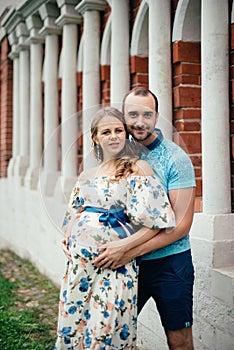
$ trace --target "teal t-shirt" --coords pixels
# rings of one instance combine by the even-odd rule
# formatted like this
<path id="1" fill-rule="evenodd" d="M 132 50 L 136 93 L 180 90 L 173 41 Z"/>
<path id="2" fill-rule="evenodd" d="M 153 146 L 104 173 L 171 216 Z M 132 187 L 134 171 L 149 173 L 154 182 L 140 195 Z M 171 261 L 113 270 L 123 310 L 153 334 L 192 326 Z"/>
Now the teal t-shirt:
<path id="1" fill-rule="evenodd" d="M 186 153 L 175 143 L 163 137 L 162 132 L 158 129 L 156 129 L 157 137 L 147 148 L 142 154 L 142 159 L 145 159 L 151 166 L 155 173 L 159 178 L 167 193 L 171 190 L 184 188 L 195 187 L 196 185 L 193 165 L 192 164 L 190 159 Z M 159 258 L 183 252 L 190 249 L 189 235 L 186 236 L 170 245 L 142 256 L 142 260 L 147 260 Z"/>

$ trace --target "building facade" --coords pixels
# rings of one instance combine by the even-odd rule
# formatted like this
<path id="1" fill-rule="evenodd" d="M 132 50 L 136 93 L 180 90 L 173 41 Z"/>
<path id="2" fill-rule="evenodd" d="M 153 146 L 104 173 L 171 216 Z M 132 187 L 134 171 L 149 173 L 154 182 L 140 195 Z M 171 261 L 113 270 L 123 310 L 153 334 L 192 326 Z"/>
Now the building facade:
<path id="1" fill-rule="evenodd" d="M 11 249 L 21 256 L 29 258 L 38 268 L 59 285 L 64 267 L 64 258 L 61 247 L 61 223 L 70 191 L 79 172 L 91 162 L 90 122 L 95 111 L 101 106 L 110 104 L 120 109 L 123 96 L 129 89 L 140 85 L 149 88 L 159 97 L 159 126 L 163 131 L 164 135 L 178 143 L 189 155 L 194 165 L 197 185 L 194 221 L 191 230 L 192 253 L 196 271 L 194 299 L 194 338 L 196 350 L 230 350 L 234 348 L 234 213 L 234 69 L 234 6 L 232 0 L 26 0 L 22 1 L 6 1 L 6 7 L 1 9 L 0 50 L 0 194 L 0 247 Z M 139 345 L 143 350 L 167 349 L 165 338 L 154 304 L 151 299 L 139 317 Z"/>

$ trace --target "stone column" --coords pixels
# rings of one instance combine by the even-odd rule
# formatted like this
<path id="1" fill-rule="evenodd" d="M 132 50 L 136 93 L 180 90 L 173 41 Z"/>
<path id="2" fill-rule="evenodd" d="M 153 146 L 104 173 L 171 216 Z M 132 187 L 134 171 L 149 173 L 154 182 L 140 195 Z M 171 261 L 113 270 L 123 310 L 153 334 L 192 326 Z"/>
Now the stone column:
<path id="1" fill-rule="evenodd" d="M 111 104 L 116 106 L 117 108 L 121 108 L 124 95 L 128 92 L 129 88 L 130 81 L 129 62 L 129 1 L 123 0 L 113 1 L 111 3 Z"/>
<path id="2" fill-rule="evenodd" d="M 228 8 L 229 6 L 229 1 L 225 0 L 221 2 L 218 0 L 202 0 L 201 26 L 202 30 L 201 36 L 202 40 L 201 44 L 202 80 L 202 171 L 203 191 L 202 195 L 203 205 L 203 212 L 195 215 L 191 232 L 194 260 L 204 264 L 203 266 L 212 268 L 212 278 L 217 278 L 217 275 L 224 273 L 227 278 L 228 272 L 224 270 L 226 266 L 234 266 L 234 232 L 233 228 L 234 224 L 234 215 L 231 211 L 230 166 L 229 111 L 229 20 Z M 214 268 L 219 270 L 213 271 Z"/>
<path id="3" fill-rule="evenodd" d="M 171 139 L 172 137 L 172 103 L 171 64 L 171 11 L 170 0 L 148 0 L 149 10 L 149 88 L 157 95 L 159 102 L 159 120 L 157 126 L 162 129 L 165 136 Z"/>
<path id="4" fill-rule="evenodd" d="M 62 175 L 59 180 L 59 186 L 64 194 L 70 193 L 72 185 L 77 177 L 77 146 L 78 132 L 77 99 L 77 58 L 78 36 L 78 28 L 77 24 L 81 22 L 81 16 L 77 14 L 74 7 L 77 3 L 77 0 L 57 0 L 57 4 L 61 9 L 61 15 L 56 21 L 57 24 L 62 27 L 63 31 L 62 60 L 62 128 L 61 132 L 62 138 Z"/>
<path id="5" fill-rule="evenodd" d="M 7 173 L 8 173 L 8 177 L 14 176 L 15 170 L 15 168 L 14 170 L 16 160 L 19 155 L 20 145 L 20 126 L 19 117 L 20 119 L 19 110 L 19 54 L 16 49 L 18 41 L 16 35 L 15 31 L 13 31 L 8 37 L 9 42 L 11 46 L 11 51 L 9 55 L 9 56 L 13 61 L 13 148 L 12 157 L 9 163 Z"/>
<path id="6" fill-rule="evenodd" d="M 92 162 L 89 157 L 91 149 L 91 144 L 90 129 L 91 121 L 97 109 L 101 108 L 100 107 L 100 56 L 100 11 L 104 10 L 106 2 L 102 0 L 93 1 L 89 0 L 82 0 L 80 4 L 75 8 L 84 16 L 84 29 L 83 33 L 84 39 L 84 45 L 83 50 L 84 54 L 83 61 L 83 150 L 84 168 L 90 166 Z"/>
<path id="7" fill-rule="evenodd" d="M 30 36 L 28 40 L 30 47 L 30 160 L 30 164 L 26 176 L 25 182 L 27 187 L 31 189 L 36 189 L 38 184 L 39 170 L 41 165 L 42 151 L 42 61 L 43 49 L 42 44 L 44 40 L 37 34 L 42 25 L 41 20 L 39 16 L 33 15 L 34 16 L 29 16 L 26 20 L 27 27 L 30 32 Z"/>
<path id="8" fill-rule="evenodd" d="M 19 155 L 16 160 L 15 167 L 15 176 L 19 179 L 21 184 L 24 185 L 24 179 L 29 162 L 29 103 L 30 105 L 29 92 L 30 83 L 29 70 L 30 63 L 29 56 L 29 47 L 26 40 L 28 36 L 28 32 L 25 23 L 21 21 L 16 27 L 16 34 L 18 38 L 18 46 L 17 50 L 19 50 L 19 109 L 20 121 L 19 125 L 20 129 L 20 146 Z"/>
<path id="9" fill-rule="evenodd" d="M 44 78 L 44 146 L 43 163 L 44 167 L 42 172 L 40 175 L 39 188 L 42 193 L 49 195 L 53 194 L 56 182 L 59 175 L 58 166 L 59 135 L 58 122 L 58 48 L 58 36 L 61 32 L 61 29 L 55 23 L 55 19 L 58 17 L 59 13 L 57 6 L 53 3 L 46 3 L 40 7 L 39 12 L 44 24 L 43 28 L 38 33 L 45 38 Z"/>
<path id="10" fill-rule="evenodd" d="M 228 0 L 221 1 L 217 0 L 204 0 L 202 3 L 202 51 L 202 117 L 202 160 L 203 182 L 203 210 L 205 213 L 218 214 L 231 212 L 230 172 L 229 119 L 229 62 L 228 47 L 229 39 L 228 16 Z"/>

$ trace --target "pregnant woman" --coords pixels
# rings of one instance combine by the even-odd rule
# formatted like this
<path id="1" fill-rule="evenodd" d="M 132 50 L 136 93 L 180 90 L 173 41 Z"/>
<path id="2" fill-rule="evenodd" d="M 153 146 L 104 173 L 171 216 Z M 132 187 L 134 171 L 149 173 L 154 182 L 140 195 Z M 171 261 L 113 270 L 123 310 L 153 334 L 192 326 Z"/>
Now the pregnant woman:
<path id="1" fill-rule="evenodd" d="M 147 162 L 139 159 L 139 150 L 132 146 L 128 139 L 128 135 L 122 113 L 115 108 L 107 107 L 98 111 L 92 122 L 91 133 L 95 155 L 99 162 L 98 166 L 84 171 L 80 175 L 72 191 L 63 226 L 63 230 L 65 237 L 64 241 L 69 252 L 69 258 L 66 271 L 61 288 L 59 308 L 58 327 L 58 334 L 55 350 L 131 350 L 136 349 L 137 303 L 137 287 L 138 267 L 135 259 L 116 270 L 98 268 L 93 265 L 93 261 L 98 254 L 98 246 L 108 243 L 114 246 L 120 246 L 123 252 L 127 246 L 132 248 L 148 240 L 158 233 L 161 228 L 171 228 L 175 225 L 174 216 L 167 196 L 160 182 Z M 155 228 L 153 234 L 148 228 Z"/>

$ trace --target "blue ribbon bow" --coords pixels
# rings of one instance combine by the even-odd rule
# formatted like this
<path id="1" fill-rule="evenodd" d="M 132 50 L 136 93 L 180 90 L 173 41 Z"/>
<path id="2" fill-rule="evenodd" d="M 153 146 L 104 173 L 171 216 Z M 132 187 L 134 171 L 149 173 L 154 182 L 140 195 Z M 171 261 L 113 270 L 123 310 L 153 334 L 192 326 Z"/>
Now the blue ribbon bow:
<path id="1" fill-rule="evenodd" d="M 97 207 L 93 207 L 89 206 L 84 207 L 84 211 L 98 213 L 102 213 L 99 218 L 99 221 L 105 225 L 103 226 L 107 226 L 110 225 L 118 234 L 120 238 L 124 238 L 128 236 L 127 235 L 120 223 L 127 227 L 128 231 L 132 234 L 134 233 L 127 223 L 130 222 L 128 217 L 124 211 L 124 210 L 125 209 L 118 205 L 112 205 L 109 210 L 107 209 Z"/>

